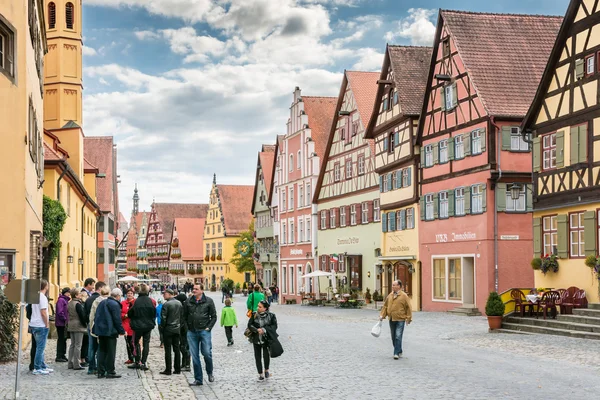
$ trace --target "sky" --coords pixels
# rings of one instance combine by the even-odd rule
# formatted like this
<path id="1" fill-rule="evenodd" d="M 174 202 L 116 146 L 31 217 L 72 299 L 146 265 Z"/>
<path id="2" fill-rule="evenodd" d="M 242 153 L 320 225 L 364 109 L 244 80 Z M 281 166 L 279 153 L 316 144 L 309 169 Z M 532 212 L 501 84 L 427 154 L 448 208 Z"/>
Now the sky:
<path id="1" fill-rule="evenodd" d="M 294 87 L 299 86 L 305 96 L 338 96 L 344 70 L 380 71 L 386 43 L 404 45 L 432 45 L 439 8 L 486 12 L 564 15 L 569 0 L 500 0 L 493 2 L 467 0 L 83 0 L 84 70 L 83 126 L 86 136 L 113 135 L 117 144 L 120 209 L 129 221 L 134 185 L 139 186 L 140 210 L 149 210 L 152 202 L 207 203 L 214 172 L 220 184 L 254 185 L 258 152 L 263 144 L 274 144 L 276 135 L 285 133 Z"/>

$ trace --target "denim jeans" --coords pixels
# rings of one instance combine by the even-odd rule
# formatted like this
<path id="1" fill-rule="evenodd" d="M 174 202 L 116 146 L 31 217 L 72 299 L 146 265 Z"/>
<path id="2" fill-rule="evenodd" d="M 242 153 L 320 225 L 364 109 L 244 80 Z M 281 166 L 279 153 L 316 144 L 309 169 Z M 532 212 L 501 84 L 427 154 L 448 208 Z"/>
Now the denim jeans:
<path id="1" fill-rule="evenodd" d="M 206 371 L 208 375 L 212 375 L 213 371 L 212 349 L 211 336 L 211 332 L 204 330 L 202 331 L 188 331 L 187 336 L 189 348 L 193 363 L 194 375 L 195 380 L 199 382 L 203 381 L 202 367 L 200 359 L 200 351 L 204 359 Z"/>
<path id="2" fill-rule="evenodd" d="M 88 371 L 97 371 L 97 354 L 99 345 L 98 344 L 98 339 L 89 334 L 89 328 L 88 331 Z"/>
<path id="3" fill-rule="evenodd" d="M 391 337 L 394 348 L 394 355 L 398 355 L 403 353 L 402 347 L 402 343 L 403 333 L 405 325 L 405 321 L 395 321 L 389 320 L 390 327 Z"/>
<path id="4" fill-rule="evenodd" d="M 34 370 L 41 370 L 47 368 L 47 366 L 44 361 L 44 353 L 47 341 L 48 334 L 49 332 L 49 328 L 43 327 L 31 327 L 32 333 L 34 335 L 36 343 L 36 350 L 34 362 Z"/>

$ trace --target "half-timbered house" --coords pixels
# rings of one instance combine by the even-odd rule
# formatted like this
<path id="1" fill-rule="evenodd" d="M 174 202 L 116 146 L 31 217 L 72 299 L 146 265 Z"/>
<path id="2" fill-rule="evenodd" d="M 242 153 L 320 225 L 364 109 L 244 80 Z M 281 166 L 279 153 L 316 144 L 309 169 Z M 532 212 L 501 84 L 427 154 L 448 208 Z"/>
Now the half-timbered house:
<path id="1" fill-rule="evenodd" d="M 334 273 L 337 279 L 324 279 L 320 284 L 321 290 L 326 287 L 326 281 L 341 287 L 348 286 L 354 290 L 364 291 L 368 288 L 372 292 L 377 289 L 375 275 L 376 258 L 373 250 L 379 246 L 379 212 L 377 204 L 379 200 L 377 176 L 374 169 L 373 141 L 365 138 L 365 128 L 371 117 L 379 73 L 367 72 L 345 71 L 331 126 L 318 180 L 315 190 L 314 201 L 317 206 L 318 229 L 317 234 L 319 270 Z"/>
<path id="2" fill-rule="evenodd" d="M 519 127 L 532 101 L 562 21 L 562 17 L 478 13 L 440 10 L 418 133 L 418 143 L 420 147 L 420 250 L 422 265 L 423 292 L 422 303 L 424 310 L 449 310 L 457 307 L 456 311 L 470 314 L 482 311 L 489 291 L 534 285 L 533 273 L 527 255 L 532 253 L 531 152 L 528 143 L 520 135 Z M 516 185 L 521 189 L 514 199 L 507 188 Z"/>
<path id="3" fill-rule="evenodd" d="M 415 146 L 416 132 L 424 94 L 432 48 L 428 47 L 396 46 L 387 45 L 371 118 L 367 128 L 366 137 L 375 139 L 375 170 L 379 176 L 378 198 L 375 202 L 375 209 L 381 209 L 383 214 L 375 216 L 377 220 L 381 219 L 382 237 L 378 252 L 379 264 L 376 272 L 377 290 L 384 295 L 390 294 L 392 280 L 402 280 L 406 292 L 412 300 L 412 309 L 419 309 L 420 287 L 419 275 L 420 267 L 419 257 L 418 216 L 418 150 Z"/>
<path id="4" fill-rule="evenodd" d="M 277 180 L 278 184 L 274 196 L 279 196 L 278 204 L 280 231 L 279 243 L 280 265 L 279 284 L 281 302 L 301 302 L 301 291 L 312 291 L 313 280 L 301 277 L 315 270 L 317 237 L 316 232 L 316 207 L 312 200 L 320 168 L 320 162 L 324 153 L 337 99 L 333 97 L 322 97 L 302 96 L 300 88 L 296 87 L 290 109 L 290 116 L 287 122 L 287 132 L 280 142 L 281 150 L 276 173 L 280 174 Z"/>
<path id="5" fill-rule="evenodd" d="M 558 256 L 559 272 L 535 273 L 535 287 L 565 288 L 575 286 L 584 289 L 589 301 L 598 301 L 598 279 L 590 279 L 590 270 L 584 263 L 586 256 L 597 256 L 599 251 L 600 177 L 600 103 L 598 99 L 600 80 L 600 3 L 593 0 L 572 0 L 568 9 L 534 100 L 523 123 L 523 131 L 533 136 L 533 195 L 534 217 L 533 221 L 534 257 L 541 257 L 553 254 Z"/>

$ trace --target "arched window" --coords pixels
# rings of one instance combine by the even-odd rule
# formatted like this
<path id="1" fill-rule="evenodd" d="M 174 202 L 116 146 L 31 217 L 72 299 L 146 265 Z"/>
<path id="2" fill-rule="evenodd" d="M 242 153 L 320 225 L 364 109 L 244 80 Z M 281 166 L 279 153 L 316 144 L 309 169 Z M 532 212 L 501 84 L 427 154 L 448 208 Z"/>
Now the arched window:
<path id="1" fill-rule="evenodd" d="M 67 29 L 74 29 L 74 7 L 73 3 L 69 2 L 66 5 L 66 25 Z"/>
<path id="2" fill-rule="evenodd" d="M 56 21 L 56 7 L 54 2 L 50 2 L 48 5 L 48 13 L 49 29 L 55 29 Z"/>

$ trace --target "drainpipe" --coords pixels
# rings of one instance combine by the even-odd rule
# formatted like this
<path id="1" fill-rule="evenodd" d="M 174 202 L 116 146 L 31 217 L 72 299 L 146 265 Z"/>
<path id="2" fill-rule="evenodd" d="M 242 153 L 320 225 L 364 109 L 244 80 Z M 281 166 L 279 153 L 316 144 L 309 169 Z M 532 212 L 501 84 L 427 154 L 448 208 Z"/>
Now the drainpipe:
<path id="1" fill-rule="evenodd" d="M 60 204 L 60 182 L 64 176 L 67 172 L 67 167 L 65 166 L 66 162 L 63 164 L 64 169 L 61 174 L 57 180 L 57 198 Z M 60 259 L 61 261 L 60 253 L 60 249 L 57 256 L 57 284 L 60 289 L 60 277 L 61 273 L 60 268 Z"/>
<path id="2" fill-rule="evenodd" d="M 85 207 L 89 201 L 89 197 L 86 197 L 86 199 L 81 209 L 81 251 L 82 259 L 84 259 L 84 216 L 84 211 Z M 81 277 L 82 281 L 84 279 L 83 274 L 84 263 L 83 265 L 82 263 L 81 270 Z"/>
<path id="3" fill-rule="evenodd" d="M 499 289 L 499 278 L 498 255 L 499 251 L 498 232 L 498 215 L 496 195 L 497 185 L 502 177 L 501 160 L 501 145 L 497 145 L 502 141 L 501 132 L 501 128 L 496 124 L 494 116 L 491 116 L 490 119 L 491 124 L 496 128 L 497 136 L 499 140 L 496 140 L 497 158 L 497 168 L 499 172 L 498 177 L 495 182 L 494 199 L 494 266 L 494 288 L 497 293 Z"/>

